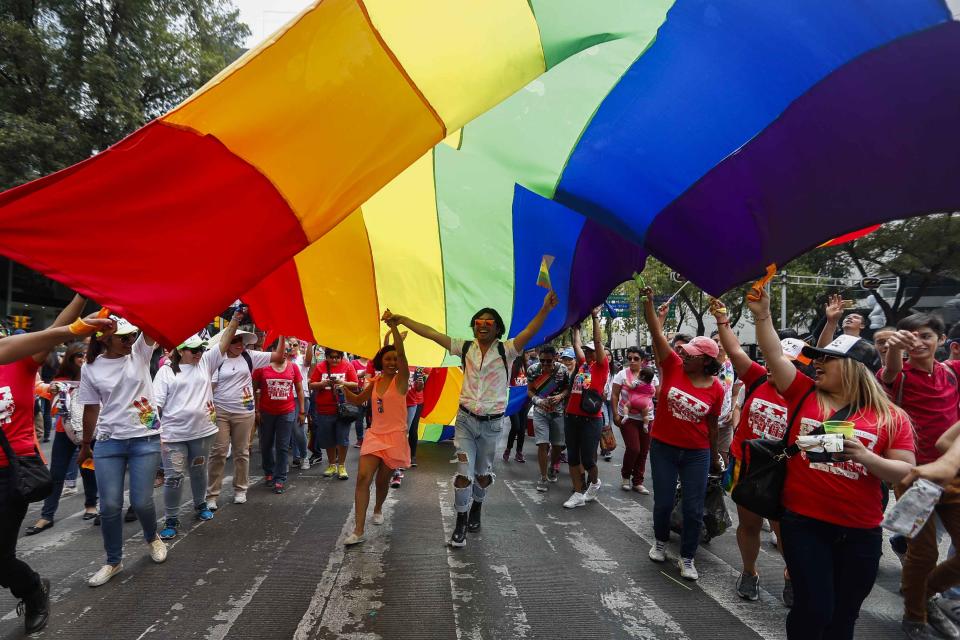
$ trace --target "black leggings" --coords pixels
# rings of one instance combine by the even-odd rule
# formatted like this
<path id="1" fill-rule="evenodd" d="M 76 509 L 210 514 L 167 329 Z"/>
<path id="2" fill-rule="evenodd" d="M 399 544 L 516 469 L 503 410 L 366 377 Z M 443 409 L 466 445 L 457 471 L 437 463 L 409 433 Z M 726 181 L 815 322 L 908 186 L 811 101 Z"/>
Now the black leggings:
<path id="1" fill-rule="evenodd" d="M 527 417 L 530 405 L 528 403 L 516 414 L 509 416 L 511 425 L 511 429 L 508 436 L 507 445 L 507 451 L 511 450 L 515 440 L 517 445 L 516 449 L 518 453 L 522 453 L 526 432 Z"/>

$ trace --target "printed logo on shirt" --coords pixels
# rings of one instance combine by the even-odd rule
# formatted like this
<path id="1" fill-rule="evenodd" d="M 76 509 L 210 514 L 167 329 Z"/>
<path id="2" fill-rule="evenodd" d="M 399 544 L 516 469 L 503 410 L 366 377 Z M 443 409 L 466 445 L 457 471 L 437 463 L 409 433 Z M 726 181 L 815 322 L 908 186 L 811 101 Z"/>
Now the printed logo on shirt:
<path id="1" fill-rule="evenodd" d="M 290 399 L 293 389 L 293 381 L 288 379 L 267 379 L 267 392 L 270 400 L 284 401 Z"/>
<path id="2" fill-rule="evenodd" d="M 783 406 L 755 397 L 751 405 L 748 420 L 749 427 L 753 434 L 759 437 L 771 439 L 783 439 L 787 424 L 787 409 Z"/>
<path id="3" fill-rule="evenodd" d="M 241 403 L 245 410 L 253 410 L 255 407 L 254 398 L 251 386 L 243 386 L 241 393 Z"/>
<path id="4" fill-rule="evenodd" d="M 570 393 L 582 394 L 583 388 L 590 388 L 591 378 L 591 374 L 589 370 L 578 372 L 575 377 L 573 386 Z"/>
<path id="5" fill-rule="evenodd" d="M 132 406 L 137 412 L 140 423 L 145 427 L 149 429 L 155 429 L 159 428 L 159 423 L 156 412 L 149 401 L 146 397 L 143 397 L 133 402 Z"/>
<path id="6" fill-rule="evenodd" d="M 674 418 L 694 423 L 699 423 L 704 419 L 710 408 L 708 404 L 676 387 L 671 387 L 667 396 L 667 406 Z"/>
<path id="7" fill-rule="evenodd" d="M 216 412 L 214 403 L 209 399 L 206 404 L 207 415 L 209 419 L 212 424 L 216 424 Z"/>
<path id="8" fill-rule="evenodd" d="M 809 468 L 839 476 L 852 480 L 858 480 L 863 477 L 869 475 L 865 467 L 861 464 L 853 461 L 822 463 L 808 462 Z M 856 428 L 853 433 L 868 450 L 873 451 L 878 441 L 878 435 L 857 429 Z M 820 428 L 822 423 L 816 420 L 808 418 L 802 418 L 798 435 L 807 435 Z M 807 459 L 806 452 L 801 452 L 803 459 Z"/>
<path id="9" fill-rule="evenodd" d="M 12 422 L 14 412 L 16 408 L 11 389 L 9 386 L 0 387 L 0 425 L 8 424 Z"/>

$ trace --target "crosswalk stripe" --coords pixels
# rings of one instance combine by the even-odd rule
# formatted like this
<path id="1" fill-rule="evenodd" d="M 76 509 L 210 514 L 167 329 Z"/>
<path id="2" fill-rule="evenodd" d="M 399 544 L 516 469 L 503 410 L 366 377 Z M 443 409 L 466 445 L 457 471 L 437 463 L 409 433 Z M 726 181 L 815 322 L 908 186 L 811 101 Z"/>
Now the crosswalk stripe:
<path id="1" fill-rule="evenodd" d="M 660 638 L 667 637 L 682 639 L 687 638 L 680 625 L 636 584 L 630 577 L 626 576 L 613 556 L 582 528 L 582 522 L 562 520 L 558 515 L 550 519 L 553 526 L 570 527 L 563 532 L 563 538 L 580 554 L 580 565 L 595 573 L 604 575 L 605 588 L 599 595 L 601 604 L 620 624 L 629 637 L 645 639 L 652 637 Z M 504 483 L 524 509 L 525 513 L 533 519 L 532 513 L 525 502 L 542 505 L 546 503 L 546 495 L 536 491 L 531 481 L 508 481 Z M 552 546 L 560 541 L 551 539 L 543 529 L 538 529 Z"/>
<path id="2" fill-rule="evenodd" d="M 463 561 L 457 558 L 454 549 L 447 547 L 447 560 L 456 635 L 457 640 L 484 640 L 482 629 L 484 612 L 482 605 L 473 602 L 473 590 L 481 581 L 473 563 Z M 445 539 L 449 541 L 453 530 L 452 524 L 456 518 L 449 481 L 437 479 L 436 483 L 438 488 L 438 499 Z"/>
<path id="3" fill-rule="evenodd" d="M 384 557 L 390 547 L 394 507 L 397 501 L 395 492 L 389 492 L 383 507 L 384 525 L 372 526 L 368 513 L 365 529 L 366 541 L 348 550 L 343 544 L 343 540 L 352 533 L 355 527 L 355 508 L 350 508 L 335 547 L 328 557 L 328 562 L 309 605 L 293 637 L 298 640 L 305 639 L 324 631 L 343 638 L 348 633 L 353 640 L 379 640 L 380 636 L 374 633 L 364 633 L 357 630 L 366 617 L 374 615 L 382 606 L 382 580 L 385 576 Z M 374 499 L 371 494 L 370 515 L 372 511 Z"/>
<path id="4" fill-rule="evenodd" d="M 708 548 L 701 546 L 698 550 L 696 561 L 699 568 L 700 578 L 696 583 L 705 594 L 759 635 L 766 639 L 785 638 L 785 627 L 786 611 L 778 599 L 762 588 L 758 602 L 749 602 L 736 595 L 734 587 L 739 571 L 711 552 Z M 636 501 L 622 499 L 607 492 L 597 501 L 600 506 L 608 511 L 648 545 L 654 544 L 652 512 Z M 667 554 L 674 562 L 679 554 Z M 668 549 L 675 548 L 668 544 Z"/>

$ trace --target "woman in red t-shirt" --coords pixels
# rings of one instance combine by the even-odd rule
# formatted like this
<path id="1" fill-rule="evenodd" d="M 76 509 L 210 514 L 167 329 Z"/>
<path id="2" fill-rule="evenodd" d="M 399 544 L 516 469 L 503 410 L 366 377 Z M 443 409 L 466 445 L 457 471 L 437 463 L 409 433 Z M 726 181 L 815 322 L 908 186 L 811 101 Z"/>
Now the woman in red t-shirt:
<path id="1" fill-rule="evenodd" d="M 301 371 L 298 365 L 287 358 L 278 363 L 272 363 L 265 367 L 255 370 L 252 376 L 256 402 L 256 420 L 259 425 L 261 455 L 266 484 L 277 494 L 283 494 L 288 471 L 288 459 L 293 428 L 303 421 L 305 410 Z"/>
<path id="2" fill-rule="evenodd" d="M 764 292 L 755 300 L 747 299 L 755 318 L 757 338 L 775 386 L 781 392 L 789 408 L 788 441 L 795 445 L 798 436 L 819 432 L 824 421 L 841 418 L 854 423 L 854 437 L 844 437 L 842 454 L 833 454 L 830 462 L 812 462 L 805 451 L 789 458 L 782 498 L 785 513 L 781 521 L 784 557 L 793 583 L 794 602 L 786 622 L 788 639 L 852 639 L 860 606 L 871 590 L 877 575 L 882 544 L 881 480 L 894 483 L 903 479 L 915 463 L 912 427 L 906 414 L 887 399 L 874 374 L 880 363 L 875 348 L 868 341 L 844 334 L 820 350 L 807 346 L 802 353 L 814 360 L 815 380 L 798 371 L 785 356 L 772 323 L 768 295 Z"/>
<path id="3" fill-rule="evenodd" d="M 316 445 L 327 450 L 328 466 L 322 475 L 326 477 L 338 476 L 341 480 L 349 479 L 345 464 L 350 428 L 353 420 L 338 416 L 338 405 L 344 402 L 341 392 L 335 387 L 342 386 L 354 392 L 359 390 L 358 376 L 355 367 L 344 359 L 344 352 L 327 348 L 325 352 L 325 359 L 315 367 L 311 374 L 309 387 L 314 396 L 314 423 L 316 427 Z"/>
<path id="4" fill-rule="evenodd" d="M 693 560 L 699 543 L 708 476 L 710 472 L 719 473 L 722 463 L 717 447 L 718 437 L 718 419 L 722 408 L 724 391 L 716 376 L 719 371 L 719 348 L 713 340 L 702 336 L 696 337 L 676 348 L 680 355 L 671 348 L 653 306 L 653 290 L 647 287 L 640 294 L 645 296 L 644 313 L 651 335 L 654 352 L 662 372 L 658 405 L 651 432 L 650 460 L 654 486 L 654 531 L 656 540 L 648 555 L 654 562 L 664 562 L 666 558 L 665 548 L 670 532 L 670 516 L 673 509 L 678 478 L 681 483 L 683 524 L 681 536 L 681 553 L 678 563 L 681 577 L 691 580 L 699 579 Z"/>

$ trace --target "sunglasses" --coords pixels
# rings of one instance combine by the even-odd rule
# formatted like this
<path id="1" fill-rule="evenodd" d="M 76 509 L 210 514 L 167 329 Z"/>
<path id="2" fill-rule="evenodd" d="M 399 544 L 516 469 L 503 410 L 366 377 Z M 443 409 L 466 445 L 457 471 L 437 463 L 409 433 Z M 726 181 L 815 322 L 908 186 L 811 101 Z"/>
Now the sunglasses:
<path id="1" fill-rule="evenodd" d="M 332 360 L 337 360 L 342 359 L 343 355 L 342 354 L 334 353 L 327 353 L 325 357 Z"/>
<path id="2" fill-rule="evenodd" d="M 189 351 L 194 354 L 198 354 L 203 352 L 204 350 L 205 352 L 205 347 L 201 346 L 200 347 L 190 348 L 186 348 L 185 350 Z"/>
<path id="3" fill-rule="evenodd" d="M 825 354 L 821 354 L 814 358 L 813 359 L 814 362 L 824 363 L 828 361 L 835 360 L 840 360 L 841 358 L 837 356 Z"/>
<path id="4" fill-rule="evenodd" d="M 636 356 L 632 356 L 627 358 L 629 362 L 640 361 L 643 359 L 640 357 Z"/>
<path id="5" fill-rule="evenodd" d="M 381 398 L 377 398 L 376 400 L 377 412 L 381 414 L 384 412 L 383 403 L 382 399 Z"/>
<path id="6" fill-rule="evenodd" d="M 129 344 L 136 340 L 136 334 L 126 334 L 121 336 L 116 336 L 119 341 L 124 344 Z"/>
<path id="7" fill-rule="evenodd" d="M 496 323 L 494 319 L 477 319 L 473 321 L 476 328 L 484 328 L 482 327 L 490 328 L 494 327 Z"/>

